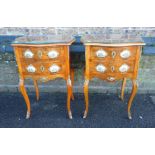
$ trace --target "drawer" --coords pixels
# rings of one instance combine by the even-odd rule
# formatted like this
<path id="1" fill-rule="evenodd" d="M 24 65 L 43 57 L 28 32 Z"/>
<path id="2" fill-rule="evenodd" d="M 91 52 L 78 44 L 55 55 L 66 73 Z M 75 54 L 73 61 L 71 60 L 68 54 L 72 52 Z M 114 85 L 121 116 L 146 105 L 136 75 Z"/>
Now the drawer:
<path id="1" fill-rule="evenodd" d="M 90 73 L 101 74 L 107 74 L 105 73 L 111 72 L 110 67 L 111 66 L 110 63 L 106 62 L 107 61 L 102 62 L 98 61 L 92 61 L 89 65 L 89 69 Z M 97 66 L 102 66 L 100 67 L 101 69 L 100 70 L 102 71 L 97 71 Z"/>
<path id="2" fill-rule="evenodd" d="M 126 61 L 128 60 L 120 61 L 110 61 L 112 62 L 105 61 L 96 60 L 92 61 L 89 63 L 90 65 L 89 64 L 90 68 L 90 73 L 99 74 L 104 75 L 102 74 L 113 73 L 126 74 L 130 73 L 134 73 L 135 63 L 135 61 Z"/>
<path id="3" fill-rule="evenodd" d="M 32 59 L 36 61 L 41 59 L 42 60 L 58 60 L 62 61 L 60 60 L 64 59 L 64 50 L 63 46 L 57 46 L 59 47 L 55 46 L 57 47 L 24 47 L 20 48 L 19 56 L 22 61 L 32 60 Z"/>
<path id="4" fill-rule="evenodd" d="M 108 61 L 112 59 L 123 60 L 135 60 L 136 55 L 137 51 L 137 46 L 127 47 L 129 46 L 125 47 L 108 47 L 96 46 L 92 46 L 90 50 L 90 59 L 92 60 L 94 59 L 103 60 L 103 59 Z"/>
<path id="5" fill-rule="evenodd" d="M 57 62 L 52 63 L 50 62 L 36 62 L 32 63 L 24 62 L 22 66 L 22 71 L 24 75 L 38 75 L 42 76 L 51 75 L 59 74 L 64 75 L 66 72 L 66 67 L 63 63 Z"/>

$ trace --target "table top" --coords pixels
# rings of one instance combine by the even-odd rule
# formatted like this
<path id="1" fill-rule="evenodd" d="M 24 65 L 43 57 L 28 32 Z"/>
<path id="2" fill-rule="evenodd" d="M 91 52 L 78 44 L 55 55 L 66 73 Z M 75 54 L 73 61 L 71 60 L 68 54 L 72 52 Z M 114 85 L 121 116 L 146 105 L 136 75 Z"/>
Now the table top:
<path id="1" fill-rule="evenodd" d="M 112 34 L 107 34 L 99 35 L 93 34 L 95 35 L 85 35 L 81 37 L 81 41 L 86 45 L 95 45 L 112 46 L 121 46 L 138 45 L 145 45 L 145 44 L 141 37 L 134 35 L 128 35 Z"/>
<path id="2" fill-rule="evenodd" d="M 38 45 L 43 44 L 63 44 L 61 45 L 65 44 L 70 45 L 75 40 L 74 37 L 73 37 L 69 35 L 45 35 L 47 36 L 41 35 L 37 35 L 39 36 L 25 36 L 16 38 L 14 42 L 13 41 L 12 45 L 23 44 L 25 45 L 26 44 Z"/>

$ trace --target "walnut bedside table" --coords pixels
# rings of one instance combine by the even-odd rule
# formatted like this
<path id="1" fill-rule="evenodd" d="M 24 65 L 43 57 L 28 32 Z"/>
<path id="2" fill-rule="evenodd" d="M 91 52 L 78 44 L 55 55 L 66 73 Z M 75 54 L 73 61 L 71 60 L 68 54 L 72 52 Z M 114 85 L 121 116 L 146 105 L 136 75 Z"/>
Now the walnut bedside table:
<path id="1" fill-rule="evenodd" d="M 128 79 L 132 80 L 132 90 L 130 98 L 128 102 L 128 109 L 127 107 L 128 115 L 128 119 L 132 119 L 131 113 L 130 110 L 132 103 L 132 102 L 137 91 L 137 77 L 142 47 L 142 46 L 146 44 L 137 36 L 132 35 L 128 36 L 128 35 L 124 36 L 120 35 L 108 35 L 102 34 L 104 35 L 86 35 L 82 37 L 81 41 L 84 43 L 85 47 L 85 58 L 86 62 L 85 71 L 84 96 L 85 94 L 85 107 L 86 107 L 83 118 L 86 118 L 88 113 L 88 103 L 89 105 L 88 96 L 88 85 L 90 80 L 95 77 L 110 82 L 114 82 L 118 80 L 123 80 L 122 84 L 121 97 L 122 101 L 124 98 L 124 91 L 126 83 L 126 79 L 128 78 Z"/>
<path id="2" fill-rule="evenodd" d="M 70 76 L 73 75 L 73 71 L 70 70 L 70 61 L 69 46 L 74 42 L 74 38 L 70 36 L 57 35 L 54 35 L 50 36 L 30 36 L 20 37 L 15 40 L 12 45 L 13 46 L 19 71 L 19 89 L 25 100 L 27 108 L 27 112 L 26 117 L 27 119 L 30 118 L 31 110 L 30 102 L 24 84 L 24 79 L 29 78 L 33 79 L 36 92 L 37 100 L 39 100 L 39 93 L 37 81 L 46 82 L 50 80 L 52 80 L 56 78 L 62 78 L 66 81 L 67 87 L 67 107 L 69 118 L 72 119 L 72 115 L 70 106 L 70 102 L 71 98 L 74 99 L 72 87 L 72 83 L 71 79 L 74 79 Z"/>

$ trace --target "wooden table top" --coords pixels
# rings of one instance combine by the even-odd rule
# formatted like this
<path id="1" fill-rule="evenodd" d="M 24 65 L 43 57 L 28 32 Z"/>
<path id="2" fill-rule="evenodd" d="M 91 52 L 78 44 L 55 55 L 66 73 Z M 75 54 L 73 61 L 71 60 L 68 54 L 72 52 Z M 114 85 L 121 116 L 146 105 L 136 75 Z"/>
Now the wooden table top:
<path id="1" fill-rule="evenodd" d="M 26 45 L 30 44 L 33 45 L 50 44 L 54 45 L 52 44 L 68 45 L 72 44 L 75 40 L 73 36 L 69 35 L 45 35 L 47 36 L 43 35 L 38 35 L 36 36 L 25 36 L 16 38 L 14 42 L 12 44 L 13 46 L 22 45 Z"/>
<path id="2" fill-rule="evenodd" d="M 95 35 L 85 35 L 81 37 L 81 41 L 86 45 L 94 45 L 111 46 L 121 46 L 138 45 L 145 45 L 145 44 L 141 37 L 134 35 L 128 35 L 112 34 L 105 34 L 99 35 L 93 34 Z"/>

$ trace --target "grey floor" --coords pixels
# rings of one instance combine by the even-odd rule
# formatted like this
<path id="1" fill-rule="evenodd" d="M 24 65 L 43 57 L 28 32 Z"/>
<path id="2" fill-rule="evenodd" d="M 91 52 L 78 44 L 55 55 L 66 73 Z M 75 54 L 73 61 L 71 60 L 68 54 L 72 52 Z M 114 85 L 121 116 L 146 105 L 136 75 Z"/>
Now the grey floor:
<path id="1" fill-rule="evenodd" d="M 25 119 L 26 108 L 24 100 L 20 93 L 0 93 L 0 127 L 3 128 L 138 128 L 155 127 L 155 94 L 137 94 L 133 103 L 132 109 L 133 119 L 128 121 L 127 114 L 127 105 L 126 103 L 130 95 L 125 95 L 125 100 L 124 104 L 118 97 L 117 94 L 110 94 L 90 93 L 89 96 L 90 101 L 89 114 L 87 119 L 83 119 L 82 116 L 84 109 L 84 98 L 83 94 L 75 94 L 75 101 L 72 101 L 71 106 L 72 104 L 73 119 L 71 120 L 68 119 L 66 109 L 66 93 L 41 93 L 40 95 L 41 97 L 38 103 L 35 98 L 35 93 L 28 94 L 31 101 L 32 113 L 32 117 L 28 120 Z"/>

